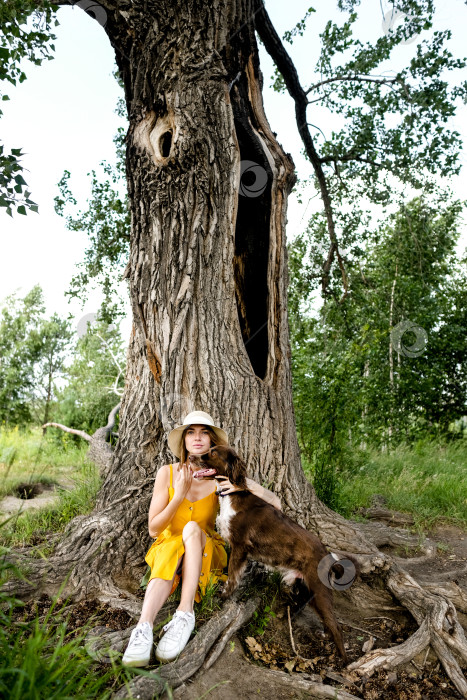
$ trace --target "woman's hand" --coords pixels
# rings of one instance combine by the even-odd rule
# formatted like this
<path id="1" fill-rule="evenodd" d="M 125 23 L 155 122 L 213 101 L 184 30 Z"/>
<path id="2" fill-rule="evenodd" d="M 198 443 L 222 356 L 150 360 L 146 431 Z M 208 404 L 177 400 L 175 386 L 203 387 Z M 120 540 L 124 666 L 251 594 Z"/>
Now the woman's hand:
<path id="1" fill-rule="evenodd" d="M 190 466 L 186 463 L 181 465 L 178 471 L 174 480 L 174 499 L 181 503 L 186 496 L 192 484 L 193 478 L 193 472 Z"/>
<path id="2" fill-rule="evenodd" d="M 218 496 L 225 496 L 238 490 L 242 491 L 243 489 L 239 487 L 232 484 L 228 478 L 224 476 L 219 476 L 214 478 L 216 479 L 218 485 L 217 492 Z"/>

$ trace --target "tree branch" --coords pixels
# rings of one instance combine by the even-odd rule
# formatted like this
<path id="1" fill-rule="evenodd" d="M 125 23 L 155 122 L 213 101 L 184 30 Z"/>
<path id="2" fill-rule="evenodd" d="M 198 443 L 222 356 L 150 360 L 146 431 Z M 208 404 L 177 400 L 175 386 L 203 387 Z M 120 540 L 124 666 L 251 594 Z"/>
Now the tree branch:
<path id="1" fill-rule="evenodd" d="M 348 294 L 348 283 L 347 276 L 342 258 L 340 254 L 336 236 L 332 205 L 329 190 L 319 157 L 316 151 L 307 123 L 306 110 L 308 102 L 306 94 L 300 83 L 296 68 L 284 47 L 261 0 L 262 11 L 255 14 L 255 25 L 259 35 L 264 44 L 266 49 L 283 77 L 288 91 L 295 103 L 295 108 L 297 127 L 305 147 L 306 153 L 312 164 L 318 182 L 325 211 L 331 244 L 327 259 L 322 267 L 322 290 L 325 294 L 329 282 L 330 270 L 334 257 L 336 255 L 341 272 L 344 286 L 344 292 L 341 302 Z"/>
<path id="2" fill-rule="evenodd" d="M 384 167 L 382 163 L 379 163 L 370 159 L 355 155 L 350 152 L 342 156 L 326 156 L 319 159 L 322 164 L 330 163 L 334 163 L 336 166 L 338 162 L 344 162 L 355 161 L 371 165 L 380 168 Z"/>
<path id="3" fill-rule="evenodd" d="M 61 429 L 66 432 L 77 435 L 89 442 L 91 442 L 91 436 L 84 431 L 73 429 L 61 424 L 53 422 L 50 422 L 40 426 L 44 429 L 48 427 L 56 427 Z"/>
<path id="4" fill-rule="evenodd" d="M 349 76 L 334 77 L 317 83 L 311 86 L 305 93 L 306 95 L 310 92 L 326 84 L 339 81 L 351 81 L 366 82 L 370 82 L 378 84 L 390 85 L 401 80 L 397 77 L 395 78 L 385 79 L 381 79 L 369 77 L 352 75 L 347 75 Z"/>

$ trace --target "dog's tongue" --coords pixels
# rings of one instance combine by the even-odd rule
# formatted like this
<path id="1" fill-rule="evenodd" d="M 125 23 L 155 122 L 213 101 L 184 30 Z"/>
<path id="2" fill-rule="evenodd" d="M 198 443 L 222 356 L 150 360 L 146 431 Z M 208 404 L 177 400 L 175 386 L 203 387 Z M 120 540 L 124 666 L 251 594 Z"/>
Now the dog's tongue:
<path id="1" fill-rule="evenodd" d="M 201 469 L 193 473 L 193 477 L 196 478 L 201 478 L 215 475 L 217 470 L 213 469 Z"/>

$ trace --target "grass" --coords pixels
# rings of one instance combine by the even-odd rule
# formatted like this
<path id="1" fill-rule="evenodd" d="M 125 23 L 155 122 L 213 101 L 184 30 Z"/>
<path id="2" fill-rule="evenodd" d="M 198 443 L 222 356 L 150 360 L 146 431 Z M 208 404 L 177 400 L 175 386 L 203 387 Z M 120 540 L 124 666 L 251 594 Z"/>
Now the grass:
<path id="1" fill-rule="evenodd" d="M 12 700 L 67 700 L 71 698 L 109 700 L 118 688 L 133 678 L 135 674 L 148 675 L 147 671 L 140 669 L 125 669 L 117 657 L 110 667 L 99 664 L 86 651 L 85 640 L 90 627 L 98 623 L 93 619 L 79 629 L 68 629 L 66 603 L 60 606 L 53 602 L 47 614 L 26 622 L 21 619 L 21 603 L 0 589 L 0 697 L 7 697 Z M 52 532 L 60 532 L 73 517 L 89 512 L 93 507 L 100 482 L 98 469 L 85 458 L 88 447 L 86 443 L 77 444 L 64 433 L 59 436 L 48 434 L 43 438 L 40 428 L 24 433 L 17 430 L 0 431 L 0 498 L 11 493 L 20 482 L 63 483 L 67 488 L 59 490 L 57 504 L 40 510 L 28 511 L 3 520 L 0 524 L 0 542 L 5 548 L 39 544 L 38 556 L 49 556 L 52 547 L 48 541 Z M 27 574 L 0 557 L 0 585 L 11 577 L 20 578 Z"/>
<path id="2" fill-rule="evenodd" d="M 71 631 L 67 629 L 66 602 L 59 607 L 55 598 L 45 616 L 39 617 L 38 612 L 34 620 L 25 623 L 18 614 L 21 603 L 8 594 L 0 592 L 0 696 L 12 700 L 65 700 L 76 698 L 108 700 L 120 686 L 129 682 L 135 674 L 150 675 L 142 669 L 125 669 L 117 659 L 111 660 L 111 667 L 99 665 L 86 651 L 86 637 L 90 628 L 96 624 L 96 620 L 89 620 L 85 626 Z M 6 580 L 12 568 L 15 575 L 21 575 L 17 568 L 3 560 L 0 563 L 0 580 Z"/>
<path id="3" fill-rule="evenodd" d="M 35 483 L 62 483 L 64 487 L 59 489 L 56 504 L 39 510 L 24 510 L 10 518 L 0 532 L 0 544 L 4 546 L 21 547 L 31 545 L 44 544 L 39 556 L 50 554 L 50 546 L 47 542 L 47 534 L 62 531 L 71 519 L 92 510 L 100 483 L 98 468 L 93 464 L 86 461 L 87 443 L 77 445 L 65 432 L 62 436 L 47 435 L 42 437 L 42 430 L 37 428 L 23 434 L 16 429 L 8 431 L 0 430 L 0 498 L 13 492 L 16 486 L 22 482 Z"/>
<path id="4" fill-rule="evenodd" d="M 89 446 L 83 439 L 78 445 L 69 434 L 62 432 L 58 435 L 48 432 L 43 437 L 41 428 L 34 428 L 29 431 L 23 432 L 15 428 L 10 430 L 0 429 L 0 498 L 12 492 L 19 483 L 24 482 L 59 483 L 61 479 L 67 479 L 77 473 L 86 462 L 86 453 Z"/>
<path id="5" fill-rule="evenodd" d="M 94 505 L 100 482 L 99 474 L 97 468 L 92 463 L 84 463 L 74 477 L 74 488 L 60 491 L 57 502 L 52 506 L 38 510 L 21 512 L 10 518 L 4 529 L 0 533 L 0 545 L 15 547 L 22 547 L 30 545 L 47 544 L 47 534 L 63 531 L 65 527 L 75 516 L 85 514 L 91 511 Z M 41 555 L 50 554 L 42 548 Z"/>
<path id="6" fill-rule="evenodd" d="M 412 514 L 418 526 L 427 527 L 443 522 L 448 522 L 462 526 L 467 526 L 467 441 L 461 441 L 445 444 L 426 440 L 417 442 L 414 446 L 399 446 L 389 453 L 383 453 L 377 450 L 355 451 L 353 462 L 337 474 L 340 483 L 339 492 L 339 511 L 345 517 L 349 517 L 362 507 L 370 507 L 373 494 L 381 494 L 386 500 L 386 508 Z"/>

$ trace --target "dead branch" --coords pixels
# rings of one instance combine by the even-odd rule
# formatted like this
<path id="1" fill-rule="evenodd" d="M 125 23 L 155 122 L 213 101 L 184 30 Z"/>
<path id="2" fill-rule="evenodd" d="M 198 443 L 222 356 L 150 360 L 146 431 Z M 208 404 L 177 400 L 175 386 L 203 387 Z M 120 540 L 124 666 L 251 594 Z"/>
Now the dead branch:
<path id="1" fill-rule="evenodd" d="M 335 255 L 336 256 L 342 276 L 344 291 L 341 301 L 348 295 L 348 279 L 336 236 L 335 225 L 330 193 L 320 158 L 317 152 L 310 132 L 308 128 L 306 110 L 308 102 L 307 94 L 301 85 L 295 65 L 288 54 L 261 0 L 262 11 L 258 12 L 255 18 L 255 25 L 261 39 L 283 78 L 288 91 L 295 103 L 295 108 L 297 127 L 308 157 L 313 167 L 319 186 L 326 216 L 329 235 L 331 242 L 328 257 L 323 266 L 322 273 L 322 285 L 323 295 L 326 291 L 329 282 L 330 270 Z"/>
<path id="2" fill-rule="evenodd" d="M 109 468 L 113 454 L 113 450 L 107 441 L 115 425 L 117 414 L 120 408 L 121 403 L 118 403 L 109 414 L 106 426 L 97 429 L 92 436 L 83 431 L 73 429 L 58 423 L 47 423 L 42 426 L 43 429 L 50 427 L 56 427 L 69 433 L 77 435 L 91 444 L 86 456 L 89 460 L 94 462 L 100 467 L 101 471 L 105 471 Z"/>
<path id="3" fill-rule="evenodd" d="M 414 520 L 411 515 L 375 506 L 368 508 L 360 508 L 358 512 L 365 517 L 371 519 L 387 521 L 389 523 L 401 525 L 410 525 L 414 524 Z"/>
<path id="4" fill-rule="evenodd" d="M 78 436 L 89 442 L 91 442 L 92 437 L 84 431 L 73 429 L 61 424 L 53 422 L 48 422 L 50 423 L 43 424 L 41 428 L 55 427 L 60 429 L 68 433 L 77 435 Z"/>

